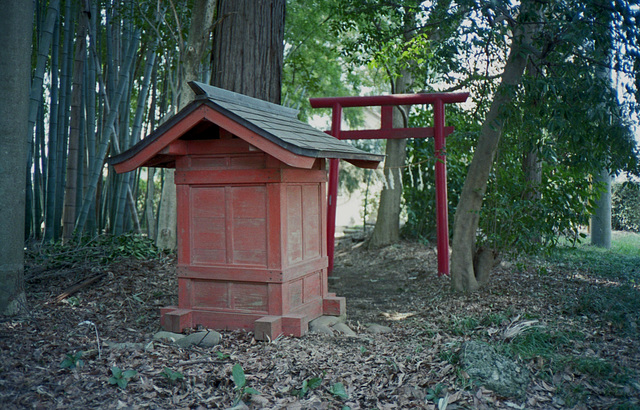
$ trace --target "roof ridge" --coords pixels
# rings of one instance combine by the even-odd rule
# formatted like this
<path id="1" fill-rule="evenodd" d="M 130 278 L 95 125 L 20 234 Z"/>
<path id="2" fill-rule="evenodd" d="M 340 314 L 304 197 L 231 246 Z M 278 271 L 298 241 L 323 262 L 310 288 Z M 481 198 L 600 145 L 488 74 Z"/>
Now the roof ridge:
<path id="1" fill-rule="evenodd" d="M 295 109 L 284 106 L 234 92 L 196 81 L 190 81 L 189 85 L 195 93 L 197 98 L 209 99 L 213 102 L 219 101 L 246 106 L 262 111 L 280 115 L 284 115 L 297 118 L 299 111 Z"/>

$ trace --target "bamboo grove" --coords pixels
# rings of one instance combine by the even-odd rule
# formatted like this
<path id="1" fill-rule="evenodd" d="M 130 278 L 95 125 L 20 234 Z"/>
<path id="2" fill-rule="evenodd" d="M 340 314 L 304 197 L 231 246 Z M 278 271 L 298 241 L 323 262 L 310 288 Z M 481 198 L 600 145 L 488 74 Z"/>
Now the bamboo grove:
<path id="1" fill-rule="evenodd" d="M 164 116 L 177 106 L 181 61 L 184 50 L 183 41 L 189 21 L 189 6 L 187 0 L 169 2 L 41 0 L 36 2 L 36 7 L 29 117 L 31 134 L 27 171 L 27 196 L 25 234 L 26 239 L 50 241 L 67 240 L 81 236 L 92 236 L 103 232 L 118 234 L 133 230 L 155 237 L 158 193 L 157 185 L 162 186 L 163 172 L 153 170 L 117 175 L 104 165 L 105 158 L 128 148 L 153 129 Z M 202 77 L 206 79 L 209 61 L 202 63 Z"/>

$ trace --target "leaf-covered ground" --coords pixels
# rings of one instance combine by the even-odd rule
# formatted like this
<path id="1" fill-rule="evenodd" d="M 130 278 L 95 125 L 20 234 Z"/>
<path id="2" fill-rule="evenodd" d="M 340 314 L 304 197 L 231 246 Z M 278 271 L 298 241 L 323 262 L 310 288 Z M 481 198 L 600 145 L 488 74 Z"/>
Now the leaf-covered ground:
<path id="1" fill-rule="evenodd" d="M 610 255 L 570 252 L 540 260 L 527 259 L 504 262 L 495 270 L 490 286 L 472 295 L 451 294 L 448 277 L 437 278 L 435 250 L 417 243 L 404 243 L 375 251 L 365 251 L 359 242 L 346 239 L 339 243 L 334 273 L 329 282 L 333 291 L 347 298 L 348 323 L 358 336 L 309 334 L 302 338 L 282 337 L 270 343 L 256 342 L 251 333 L 224 331 L 222 343 L 213 349 L 181 348 L 151 339 L 159 329 L 159 307 L 176 303 L 176 284 L 173 259 L 161 256 L 153 259 L 120 258 L 112 252 L 91 251 L 77 258 L 78 250 L 31 251 L 26 272 L 30 314 L 20 319 L 3 319 L 0 325 L 0 399 L 4 408 L 228 408 L 243 402 L 250 408 L 448 408 L 636 408 L 640 406 L 640 333 L 638 329 L 640 256 L 615 258 Z M 533 375 L 525 400 L 501 397 L 471 381 L 460 364 L 460 345 L 467 340 L 481 340 L 527 367 Z M 58 295 L 89 277 L 97 280 L 58 302 Z M 235 364 L 241 366 L 247 382 L 243 390 L 237 390 L 232 373 Z M 364 332 L 370 322 L 391 326 L 392 333 L 374 335 Z"/>

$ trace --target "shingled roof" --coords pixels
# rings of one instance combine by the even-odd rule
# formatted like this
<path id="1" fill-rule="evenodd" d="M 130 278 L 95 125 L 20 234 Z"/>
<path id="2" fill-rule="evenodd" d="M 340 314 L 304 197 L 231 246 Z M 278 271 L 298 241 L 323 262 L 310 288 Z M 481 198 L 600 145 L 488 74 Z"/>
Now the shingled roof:
<path id="1" fill-rule="evenodd" d="M 346 160 L 360 166 L 375 167 L 385 157 L 362 151 L 319 130 L 297 119 L 297 111 L 292 109 L 197 82 L 189 82 L 197 97 L 182 110 L 158 127 L 154 132 L 126 151 L 109 159 L 108 163 L 115 166 L 128 162 L 126 167 L 120 165 L 123 171 L 134 169 L 140 166 L 171 166 L 171 159 L 164 161 L 154 157 L 161 156 L 161 151 L 177 139 L 193 137 L 189 132 L 202 124 L 195 124 L 185 131 L 171 132 L 171 137 L 167 139 L 167 134 L 198 109 L 206 113 L 201 122 L 216 123 L 212 116 L 207 116 L 206 112 L 210 109 L 224 116 L 252 135 L 256 134 L 268 141 L 298 156 L 314 158 L 333 158 Z M 242 132 L 234 132 L 238 137 L 243 138 Z"/>

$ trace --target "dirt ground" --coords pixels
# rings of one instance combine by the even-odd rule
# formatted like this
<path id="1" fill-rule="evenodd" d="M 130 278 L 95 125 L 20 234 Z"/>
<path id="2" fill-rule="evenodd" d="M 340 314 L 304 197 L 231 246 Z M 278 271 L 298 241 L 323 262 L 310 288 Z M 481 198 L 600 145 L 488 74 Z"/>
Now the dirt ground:
<path id="1" fill-rule="evenodd" d="M 31 255 L 26 273 L 30 315 L 17 319 L 4 319 L 0 324 L 0 397 L 3 408 L 229 408 L 238 404 L 240 408 L 369 408 L 390 409 L 415 408 L 638 408 L 640 404 L 640 339 L 638 333 L 618 333 L 611 323 L 585 315 L 576 315 L 569 309 L 593 284 L 572 266 L 541 266 L 533 262 L 505 262 L 495 270 L 490 286 L 471 296 L 451 293 L 448 277 L 437 277 L 434 247 L 408 242 L 374 251 L 366 251 L 359 241 L 348 237 L 337 246 L 335 270 L 329 281 L 331 290 L 347 298 L 348 324 L 358 336 L 309 334 L 301 338 L 282 337 L 269 343 L 255 341 L 250 332 L 222 331 L 222 343 L 212 349 L 180 348 L 165 342 L 152 341 L 152 335 L 159 330 L 159 307 L 177 303 L 174 261 L 169 255 L 147 261 L 124 257 L 105 264 L 89 260 L 69 264 Z M 510 340 L 505 335 L 526 321 L 549 335 L 580 333 L 568 344 L 553 344 L 555 352 L 534 357 L 516 357 L 533 375 L 525 400 L 502 397 L 472 382 L 459 364 L 460 345 L 466 340 L 482 340 L 508 352 Z M 552 361 L 556 354 L 574 357 L 594 357 L 609 365 L 603 371 L 627 375 L 621 379 L 574 366 L 560 367 Z M 135 370 L 125 389 L 109 383 L 114 365 L 123 371 Z M 236 389 L 231 369 L 238 363 L 244 371 L 247 387 L 260 393 Z M 74 284 L 89 278 L 98 278 L 74 294 L 59 301 L 57 297 Z M 371 322 L 392 327 L 392 333 L 370 335 L 364 330 Z"/>

